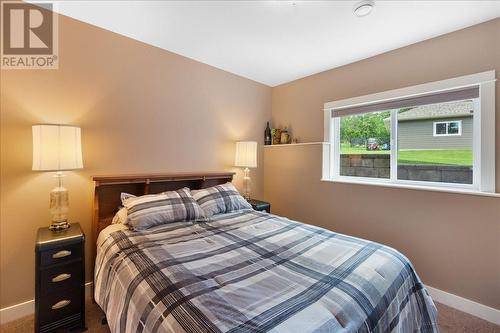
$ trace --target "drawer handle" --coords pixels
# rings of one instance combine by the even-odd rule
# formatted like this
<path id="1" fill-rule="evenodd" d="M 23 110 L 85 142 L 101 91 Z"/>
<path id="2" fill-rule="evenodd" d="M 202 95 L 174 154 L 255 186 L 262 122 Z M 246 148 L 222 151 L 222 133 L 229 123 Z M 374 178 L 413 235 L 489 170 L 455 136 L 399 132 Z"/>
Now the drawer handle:
<path id="1" fill-rule="evenodd" d="M 71 301 L 69 300 L 62 300 L 51 306 L 52 310 L 55 310 L 60 309 L 64 307 L 65 307 L 71 303 Z"/>
<path id="2" fill-rule="evenodd" d="M 71 255 L 72 253 L 71 251 L 67 250 L 62 250 L 52 255 L 52 258 L 55 259 L 66 257 Z"/>
<path id="3" fill-rule="evenodd" d="M 65 273 L 58 275 L 52 278 L 52 282 L 55 283 L 63 281 L 68 279 L 71 278 L 71 274 Z"/>

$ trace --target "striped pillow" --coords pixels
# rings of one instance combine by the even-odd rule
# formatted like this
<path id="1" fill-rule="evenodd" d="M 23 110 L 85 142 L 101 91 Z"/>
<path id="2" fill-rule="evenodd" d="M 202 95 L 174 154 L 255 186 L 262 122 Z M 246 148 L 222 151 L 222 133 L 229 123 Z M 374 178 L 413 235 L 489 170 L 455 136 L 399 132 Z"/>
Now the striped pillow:
<path id="1" fill-rule="evenodd" d="M 213 215 L 223 213 L 227 213 L 238 210 L 245 209 L 252 209 L 251 205 L 242 197 L 232 183 L 228 183 L 204 189 L 190 191 L 194 198 L 203 210 L 206 217 L 210 217 Z"/>
<path id="2" fill-rule="evenodd" d="M 199 220 L 204 218 L 203 211 L 191 195 L 188 188 L 183 188 L 179 190 L 150 195 L 145 195 L 137 197 L 131 196 L 123 199 L 123 204 L 128 212 L 127 223 L 131 229 L 138 230 L 144 230 L 157 225 L 173 222 L 184 221 L 192 221 Z"/>

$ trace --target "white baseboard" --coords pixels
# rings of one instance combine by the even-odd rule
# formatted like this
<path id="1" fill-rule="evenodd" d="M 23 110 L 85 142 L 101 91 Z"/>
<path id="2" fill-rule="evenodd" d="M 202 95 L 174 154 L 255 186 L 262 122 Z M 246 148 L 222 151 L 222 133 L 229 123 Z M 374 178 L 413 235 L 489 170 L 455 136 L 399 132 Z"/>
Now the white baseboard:
<path id="1" fill-rule="evenodd" d="M 30 300 L 25 302 L 21 303 L 15 305 L 0 309 L 0 324 L 4 324 L 11 321 L 30 315 L 34 313 L 35 302 L 34 300 Z"/>
<path id="2" fill-rule="evenodd" d="M 433 300 L 456 309 L 470 314 L 496 324 L 500 326 L 500 310 L 492 308 L 470 300 L 441 290 L 426 285 L 426 288 L 432 296 Z M 34 300 L 31 300 L 1 309 L 0 310 L 0 324 L 4 324 L 11 321 L 30 315 L 34 313 Z M 85 284 L 86 297 L 92 297 L 92 281 Z"/>
<path id="3" fill-rule="evenodd" d="M 434 301 L 438 302 L 461 311 L 475 316 L 490 322 L 500 325 L 500 310 L 493 308 L 487 306 L 470 300 L 435 288 L 428 286 L 425 287 L 429 292 Z"/>
<path id="4" fill-rule="evenodd" d="M 0 326 L 11 321 L 27 316 L 34 314 L 35 303 L 34 299 L 11 306 L 0 309 Z M 86 297 L 92 297 L 92 282 L 85 283 L 85 291 Z"/>

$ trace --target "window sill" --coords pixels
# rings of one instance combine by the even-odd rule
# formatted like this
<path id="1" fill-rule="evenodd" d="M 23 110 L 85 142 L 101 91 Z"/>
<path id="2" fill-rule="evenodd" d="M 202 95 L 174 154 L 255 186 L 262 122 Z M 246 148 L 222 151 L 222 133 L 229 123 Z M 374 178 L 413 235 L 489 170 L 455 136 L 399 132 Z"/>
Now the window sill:
<path id="1" fill-rule="evenodd" d="M 476 190 L 456 188 L 442 187 L 425 186 L 421 185 L 403 184 L 398 184 L 386 182 L 370 182 L 362 180 L 342 179 L 321 179 L 321 181 L 328 182 L 348 184 L 364 185 L 371 186 L 379 186 L 384 187 L 405 189 L 427 191 L 436 192 L 440 192 L 458 194 L 472 195 L 490 197 L 500 198 L 500 193 L 481 192 Z"/>

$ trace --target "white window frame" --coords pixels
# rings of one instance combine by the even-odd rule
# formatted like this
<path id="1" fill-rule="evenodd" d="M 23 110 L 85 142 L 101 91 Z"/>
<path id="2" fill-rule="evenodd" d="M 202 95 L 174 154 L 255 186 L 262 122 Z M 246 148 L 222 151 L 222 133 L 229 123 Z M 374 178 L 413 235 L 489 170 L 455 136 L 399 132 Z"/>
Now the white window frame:
<path id="1" fill-rule="evenodd" d="M 462 134 L 462 120 L 455 120 L 451 121 L 442 121 L 434 122 L 433 125 L 433 136 L 437 137 L 448 136 L 461 136 Z M 458 133 L 451 133 L 453 134 L 448 133 L 449 127 L 447 126 L 451 123 L 458 123 Z M 444 134 L 438 134 L 436 130 L 438 124 L 446 124 L 446 133 Z"/>
<path id="2" fill-rule="evenodd" d="M 454 190 L 474 192 L 495 193 L 495 70 L 485 72 L 388 91 L 336 101 L 329 102 L 324 104 L 324 141 L 331 143 L 323 148 L 322 180 L 338 182 L 413 188 Z M 333 110 L 365 105 L 435 93 L 444 92 L 455 89 L 479 86 L 479 98 L 474 100 L 473 134 L 473 184 L 442 183 L 422 181 L 402 180 L 397 179 L 397 162 L 396 158 L 397 144 L 397 112 L 391 112 L 391 172 L 389 179 L 377 178 L 340 176 L 340 118 L 331 116 Z"/>

